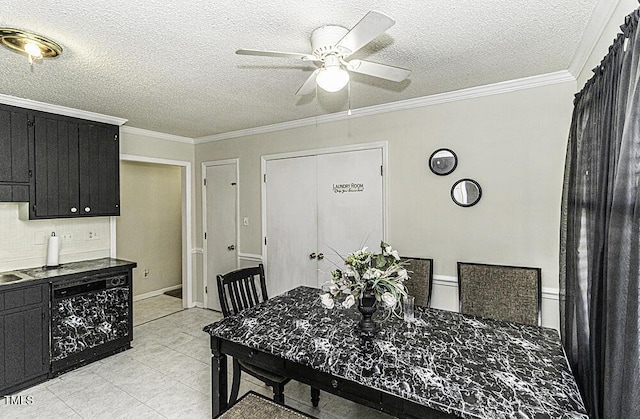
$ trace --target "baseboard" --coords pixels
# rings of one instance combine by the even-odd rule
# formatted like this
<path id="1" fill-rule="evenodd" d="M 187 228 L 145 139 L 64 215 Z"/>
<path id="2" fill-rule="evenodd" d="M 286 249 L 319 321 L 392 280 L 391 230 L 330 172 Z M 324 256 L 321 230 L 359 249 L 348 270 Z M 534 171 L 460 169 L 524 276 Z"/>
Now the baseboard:
<path id="1" fill-rule="evenodd" d="M 134 295 L 133 300 L 133 301 L 137 301 L 161 295 L 168 291 L 171 291 L 182 288 L 182 284 L 168 287 L 138 295 Z"/>

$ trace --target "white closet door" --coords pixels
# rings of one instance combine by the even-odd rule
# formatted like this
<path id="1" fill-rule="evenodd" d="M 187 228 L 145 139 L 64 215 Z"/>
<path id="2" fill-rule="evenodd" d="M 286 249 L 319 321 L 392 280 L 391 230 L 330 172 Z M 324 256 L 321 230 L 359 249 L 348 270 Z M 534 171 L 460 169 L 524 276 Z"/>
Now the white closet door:
<path id="1" fill-rule="evenodd" d="M 207 286 L 206 307 L 216 310 L 221 310 L 218 294 L 216 276 L 237 269 L 237 169 L 236 164 L 206 165 L 206 227 Z"/>
<path id="2" fill-rule="evenodd" d="M 316 156 L 302 157 L 266 161 L 266 232 L 267 246 L 266 277 L 269 296 L 272 297 L 301 285 L 317 286 L 317 261 L 308 256 L 317 251 L 317 209 L 316 186 Z"/>
<path id="3" fill-rule="evenodd" d="M 382 158 L 382 149 L 366 150 L 318 155 L 317 164 L 318 238 L 318 252 L 324 254 L 324 258 L 318 261 L 318 286 L 331 279 L 329 272 L 342 265 L 342 259 L 346 254 L 367 246 L 375 252 L 379 252 L 379 245 L 383 237 L 384 228 Z"/>

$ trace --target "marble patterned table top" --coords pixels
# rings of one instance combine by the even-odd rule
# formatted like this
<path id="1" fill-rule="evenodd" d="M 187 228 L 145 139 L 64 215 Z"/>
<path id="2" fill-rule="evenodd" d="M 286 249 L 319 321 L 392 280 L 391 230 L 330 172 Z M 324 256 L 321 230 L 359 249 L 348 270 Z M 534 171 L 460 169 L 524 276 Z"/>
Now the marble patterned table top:
<path id="1" fill-rule="evenodd" d="M 447 311 L 416 307 L 416 323 L 409 324 L 392 316 L 385 320 L 378 311 L 374 317 L 382 327 L 373 339 L 363 339 L 355 327 L 360 317 L 355 307 L 326 309 L 320 303 L 321 290 L 305 287 L 299 287 L 253 308 L 205 327 L 205 331 L 213 336 L 240 343 L 251 348 L 270 353 L 291 361 L 398 396 L 432 408 L 466 418 L 587 418 L 584 406 L 566 360 L 557 330 L 490 320 Z"/>
<path id="2" fill-rule="evenodd" d="M 55 278 L 70 275 L 87 273 L 112 268 L 135 266 L 136 263 L 120 259 L 110 258 L 102 258 L 62 264 L 58 267 L 53 268 L 41 267 L 18 270 L 30 276 L 35 280 Z"/>

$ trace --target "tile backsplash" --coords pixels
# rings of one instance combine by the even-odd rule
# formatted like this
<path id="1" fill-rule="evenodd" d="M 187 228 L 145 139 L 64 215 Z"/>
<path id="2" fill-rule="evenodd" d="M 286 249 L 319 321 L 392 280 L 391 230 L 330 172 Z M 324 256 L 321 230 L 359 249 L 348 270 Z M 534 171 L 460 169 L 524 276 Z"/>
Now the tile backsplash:
<path id="1" fill-rule="evenodd" d="M 65 219 L 35 220 L 20 220 L 19 215 L 19 206 L 28 204 L 8 203 L 0 203 L 0 271 L 44 266 L 46 261 L 48 238 L 54 231 L 60 239 L 59 263 L 64 263 L 104 257 L 108 257 L 110 253 L 110 226 L 108 217 L 100 217 Z"/>

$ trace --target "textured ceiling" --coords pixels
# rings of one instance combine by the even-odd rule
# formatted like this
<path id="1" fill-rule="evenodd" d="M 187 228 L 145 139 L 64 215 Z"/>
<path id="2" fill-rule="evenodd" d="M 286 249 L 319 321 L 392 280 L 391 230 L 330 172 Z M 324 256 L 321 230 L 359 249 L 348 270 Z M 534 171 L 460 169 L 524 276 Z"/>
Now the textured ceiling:
<path id="1" fill-rule="evenodd" d="M 35 64 L 32 72 L 25 57 L 4 48 L 0 48 L 0 93 L 8 95 L 129 119 L 129 126 L 194 138 L 347 110 L 347 92 L 300 97 L 294 93 L 316 67 L 312 64 L 290 59 L 241 56 L 234 54 L 239 47 L 310 53 L 309 35 L 318 26 L 334 24 L 350 28 L 372 8 L 394 17 L 397 24 L 352 57 L 409 68 L 413 74 L 400 84 L 352 73 L 351 107 L 355 109 L 567 69 L 598 0 L 431 0 L 366 1 L 362 0 L 251 0 L 235 1 L 101 0 L 97 1 L 71 0 L 22 0 L 13 7 L 3 7 L 0 25 L 20 28 L 50 36 L 64 48 L 62 56 Z"/>

